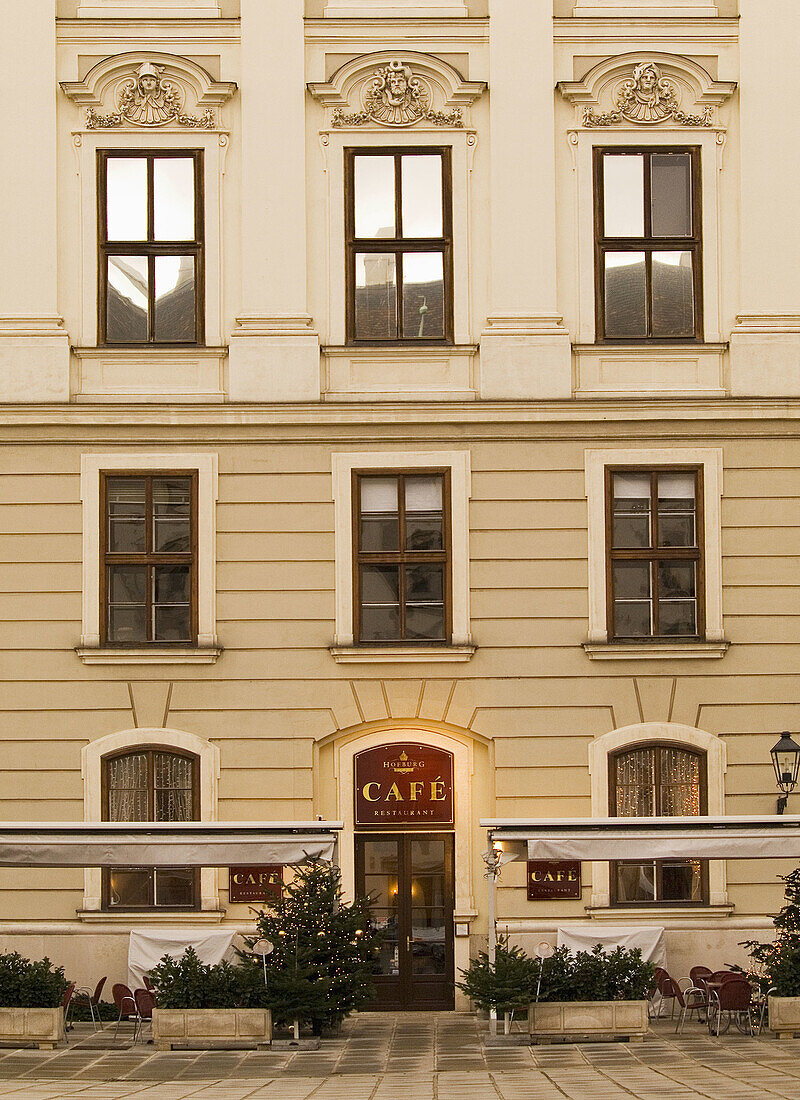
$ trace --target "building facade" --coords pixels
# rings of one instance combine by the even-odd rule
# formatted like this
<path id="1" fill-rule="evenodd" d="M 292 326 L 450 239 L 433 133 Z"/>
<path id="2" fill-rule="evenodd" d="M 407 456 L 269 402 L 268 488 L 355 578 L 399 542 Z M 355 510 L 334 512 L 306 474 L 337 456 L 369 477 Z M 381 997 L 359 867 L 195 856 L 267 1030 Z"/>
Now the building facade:
<path id="1" fill-rule="evenodd" d="M 773 813 L 776 795 L 769 751 L 781 730 L 797 728 L 800 528 L 800 143 L 784 120 L 796 93 L 800 13 L 790 0 L 140 0 L 32 0 L 5 13 L 1 52 L 7 123 L 0 277 L 1 589 L 0 817 L 6 820 L 344 821 L 338 852 L 347 891 L 370 890 L 387 934 L 378 993 L 382 1007 L 453 1006 L 453 975 L 487 940 L 484 818 Z M 529 901 L 525 863 L 508 863 L 498 889 L 498 926 L 527 947 L 575 923 L 664 926 L 670 969 L 741 960 L 739 941 L 767 930 L 790 862 L 676 861 L 583 864 L 577 897 Z M 53 957 L 84 983 L 104 972 L 124 978 L 130 928 L 248 925 L 225 869 L 147 868 L 1 870 L 0 945 Z"/>

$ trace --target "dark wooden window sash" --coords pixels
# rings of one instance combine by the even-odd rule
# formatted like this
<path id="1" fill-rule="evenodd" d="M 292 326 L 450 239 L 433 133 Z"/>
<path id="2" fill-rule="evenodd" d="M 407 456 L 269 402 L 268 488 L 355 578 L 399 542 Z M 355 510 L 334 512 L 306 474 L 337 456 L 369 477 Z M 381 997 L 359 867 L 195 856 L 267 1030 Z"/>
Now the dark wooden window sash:
<path id="1" fill-rule="evenodd" d="M 203 151 L 194 149 L 145 150 L 130 149 L 126 150 L 97 150 L 98 272 L 98 345 L 113 348 L 154 346 L 160 348 L 196 347 L 204 344 L 205 311 L 204 183 Z M 148 337 L 146 342 L 106 341 L 107 309 L 108 257 L 113 255 L 145 256 L 148 260 Z M 156 341 L 155 333 L 155 256 L 191 255 L 195 261 L 195 340 L 186 342 L 174 341 Z M 156 241 L 154 234 L 154 159 L 171 157 L 192 158 L 194 165 L 195 240 L 174 242 Z M 107 241 L 107 162 L 114 158 L 147 159 L 147 190 L 148 226 L 147 241 Z"/>
<path id="2" fill-rule="evenodd" d="M 421 147 L 402 148 L 386 147 L 355 148 L 345 149 L 345 227 L 346 249 L 346 327 L 348 344 L 372 346 L 403 346 L 453 345 L 453 275 L 452 174 L 450 147 Z M 443 317 L 444 337 L 409 338 L 402 335 L 403 305 L 402 262 L 404 252 L 441 252 L 443 257 L 444 299 Z M 395 256 L 397 293 L 396 337 L 389 339 L 356 337 L 355 307 L 356 285 L 356 253 L 370 253 L 391 253 Z M 401 157 L 413 155 L 439 155 L 442 159 L 443 238 L 402 238 Z M 396 238 L 355 238 L 355 157 L 369 155 L 394 156 Z"/>
<path id="3" fill-rule="evenodd" d="M 701 153 L 700 147 L 657 146 L 613 147 L 594 147 L 595 310 L 596 342 L 625 345 L 699 343 L 703 340 L 702 214 L 701 192 L 702 186 Z M 689 251 L 693 256 L 693 295 L 695 330 L 693 335 L 673 336 L 652 336 L 652 252 L 674 250 Z M 644 252 L 646 284 L 646 326 L 648 335 L 641 337 L 605 336 L 605 253 L 620 251 Z M 692 167 L 692 237 L 652 237 L 650 189 L 651 155 L 668 153 L 690 155 Z M 641 238 L 612 238 L 604 236 L 604 182 L 603 159 L 606 154 L 616 155 L 631 154 L 644 156 L 644 176 L 645 236 Z"/>
<path id="4" fill-rule="evenodd" d="M 447 467 L 399 471 L 395 469 L 352 471 L 352 498 L 354 625 L 354 638 L 357 644 L 368 646 L 402 645 L 406 646 L 449 645 L 452 634 L 452 603 L 451 500 L 450 471 Z M 419 551 L 401 549 L 397 551 L 365 552 L 360 549 L 361 480 L 373 477 L 389 477 L 398 479 L 398 521 L 400 541 L 404 541 L 405 523 L 405 477 L 438 476 L 442 478 L 443 536 L 443 549 Z M 432 640 L 420 639 L 406 639 L 405 634 L 406 609 L 405 604 L 405 565 L 444 563 L 444 616 L 445 638 Z M 397 639 L 361 641 L 361 564 L 399 565 L 400 635 Z"/>
<path id="5" fill-rule="evenodd" d="M 676 908 L 709 903 L 708 860 L 700 860 L 701 870 L 701 902 L 692 899 L 663 901 L 663 865 L 667 862 L 680 862 L 667 860 L 631 860 L 627 861 L 614 861 L 609 864 L 611 895 L 611 904 L 624 907 L 651 908 Z M 654 755 L 654 783 L 656 794 L 655 816 L 660 816 L 661 807 L 658 803 L 660 796 L 661 767 L 659 750 L 664 749 L 683 752 L 699 759 L 700 805 L 700 817 L 708 814 L 707 791 L 708 787 L 706 754 L 690 746 L 665 742 L 647 743 L 628 745 L 613 754 L 609 759 L 609 817 L 617 817 L 617 767 L 619 759 L 634 751 L 651 751 Z M 621 864 L 638 864 L 651 862 L 655 863 L 656 875 L 655 881 L 657 900 L 649 902 L 618 901 L 616 894 L 617 884 L 617 867 Z"/>
<path id="6" fill-rule="evenodd" d="M 102 758 L 101 779 L 101 802 L 104 821 L 110 821 L 110 790 L 108 777 L 110 761 L 132 755 L 145 755 L 147 759 L 148 787 L 147 791 L 148 809 L 148 820 L 155 820 L 155 756 L 159 754 L 189 760 L 192 765 L 192 814 L 195 821 L 200 820 L 200 759 L 193 754 L 175 751 L 169 747 L 144 745 L 136 748 L 129 748 Z M 148 904 L 144 906 L 110 906 L 110 875 L 112 868 L 102 868 L 101 909 L 116 912 L 140 912 L 152 909 L 159 911 L 195 911 L 199 908 L 200 888 L 200 868 L 194 868 L 192 887 L 193 900 L 190 906 L 164 906 L 155 904 L 155 867 L 130 866 L 130 870 L 145 871 L 149 872 L 148 891 Z M 128 869 L 128 865 L 120 865 L 120 869 Z"/>
<path id="7" fill-rule="evenodd" d="M 196 470 L 148 471 L 124 470 L 101 471 L 100 494 L 100 625 L 101 645 L 108 648 L 165 647 L 179 647 L 196 646 L 198 633 L 198 479 Z M 129 643 L 111 642 L 108 637 L 109 613 L 108 568 L 112 565 L 146 566 L 147 640 Z M 152 550 L 153 520 L 152 494 L 154 481 L 164 478 L 185 478 L 191 480 L 190 527 L 191 549 L 189 553 L 156 553 Z M 176 641 L 153 640 L 154 574 L 155 566 L 186 565 L 190 566 L 191 635 L 189 639 Z M 108 550 L 108 537 L 109 525 L 107 491 L 107 481 L 126 478 L 145 480 L 145 519 L 146 549 L 144 553 L 113 553 Z"/>
<path id="8" fill-rule="evenodd" d="M 698 466 L 645 467 L 631 466 L 607 466 L 605 473 L 606 579 L 607 627 L 609 641 L 641 643 L 669 641 L 678 644 L 703 640 L 705 636 L 705 593 L 703 491 L 703 469 Z M 651 596 L 653 603 L 653 633 L 646 637 L 617 635 L 615 629 L 615 614 L 613 564 L 618 561 L 649 561 L 651 565 Z M 662 560 L 688 560 L 696 563 L 696 635 L 662 635 L 658 632 L 659 612 L 658 563 Z M 651 548 L 631 548 L 617 549 L 613 547 L 613 474 L 650 474 Z M 657 477 L 664 473 L 693 473 L 695 477 L 695 525 L 696 547 L 658 547 Z"/>

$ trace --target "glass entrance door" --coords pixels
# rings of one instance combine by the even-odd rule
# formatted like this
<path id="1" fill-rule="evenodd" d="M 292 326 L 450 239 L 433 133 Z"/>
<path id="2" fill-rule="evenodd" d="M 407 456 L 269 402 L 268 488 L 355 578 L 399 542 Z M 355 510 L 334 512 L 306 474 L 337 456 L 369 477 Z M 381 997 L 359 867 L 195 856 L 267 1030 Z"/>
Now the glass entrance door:
<path id="1" fill-rule="evenodd" d="M 453 866 L 453 835 L 448 833 L 418 834 L 407 833 L 399 835 L 360 834 L 356 836 L 356 872 L 359 892 L 371 896 L 373 921 L 385 934 L 375 973 L 376 1003 L 371 1007 L 379 1009 L 452 1009 L 454 1004 L 453 925 L 454 889 Z"/>

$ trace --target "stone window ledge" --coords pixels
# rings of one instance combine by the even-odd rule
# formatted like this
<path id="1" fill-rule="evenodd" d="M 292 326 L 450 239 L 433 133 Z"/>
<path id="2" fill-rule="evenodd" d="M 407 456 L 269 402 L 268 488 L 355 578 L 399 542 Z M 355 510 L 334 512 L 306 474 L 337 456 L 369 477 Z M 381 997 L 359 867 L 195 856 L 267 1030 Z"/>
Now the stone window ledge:
<path id="1" fill-rule="evenodd" d="M 442 663 L 465 662 L 471 659 L 476 649 L 475 645 L 429 646 L 334 646 L 329 646 L 329 651 L 336 663 Z"/>
<path id="2" fill-rule="evenodd" d="M 214 664 L 224 650 L 218 646 L 161 648 L 151 647 L 132 648 L 93 647 L 75 647 L 75 652 L 83 663 L 89 665 L 145 665 L 168 664 Z"/>
<path id="3" fill-rule="evenodd" d="M 724 657 L 730 645 L 729 641 L 645 643 L 597 643 L 591 642 L 583 643 L 583 649 L 591 660 L 644 660 L 667 659 L 718 659 Z"/>
<path id="4" fill-rule="evenodd" d="M 75 911 L 80 922 L 102 924 L 125 925 L 130 928 L 145 925 L 163 926 L 168 925 L 219 924 L 226 915 L 226 909 L 220 908 L 213 910 L 185 910 L 180 912 L 159 910 L 124 911 L 95 910 L 79 909 Z"/>
<path id="5" fill-rule="evenodd" d="M 731 903 L 723 905 L 646 906 L 585 907 L 586 914 L 591 920 L 612 922 L 625 921 L 639 921 L 652 920 L 662 923 L 672 920 L 681 920 L 724 919 L 733 915 L 734 907 Z"/>

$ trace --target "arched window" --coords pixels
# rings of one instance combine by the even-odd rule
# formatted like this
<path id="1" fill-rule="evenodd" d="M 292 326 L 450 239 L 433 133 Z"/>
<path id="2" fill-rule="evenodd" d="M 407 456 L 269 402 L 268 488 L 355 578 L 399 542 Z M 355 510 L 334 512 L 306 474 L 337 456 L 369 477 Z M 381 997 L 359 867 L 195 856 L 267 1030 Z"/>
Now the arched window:
<path id="1" fill-rule="evenodd" d="M 124 822 L 152 821 L 159 822 L 187 822 L 199 819 L 199 759 L 193 755 L 178 753 L 155 747 L 138 749 L 108 756 L 103 759 L 103 816 L 105 820 Z M 114 867 L 105 870 L 103 876 L 103 907 L 111 910 L 162 909 L 193 909 L 197 907 L 199 876 L 197 868 Z"/>
<path id="2" fill-rule="evenodd" d="M 651 744 L 627 747 L 613 755 L 610 762 L 610 816 L 629 817 L 646 817 L 697 816 L 707 813 L 706 755 L 678 744 Z M 611 865 L 611 884 L 613 904 L 626 905 L 705 903 L 708 897 L 708 864 L 701 860 L 619 861 Z"/>

